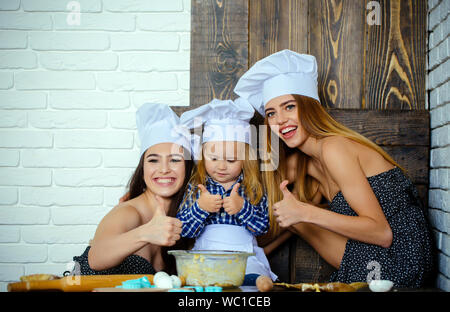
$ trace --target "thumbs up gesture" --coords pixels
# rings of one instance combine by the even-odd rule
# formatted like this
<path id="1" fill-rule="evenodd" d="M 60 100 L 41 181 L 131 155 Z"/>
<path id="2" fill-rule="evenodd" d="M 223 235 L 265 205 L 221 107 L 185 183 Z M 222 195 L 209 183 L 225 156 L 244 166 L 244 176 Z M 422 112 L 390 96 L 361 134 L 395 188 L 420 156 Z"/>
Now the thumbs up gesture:
<path id="1" fill-rule="evenodd" d="M 273 205 L 273 214 L 277 217 L 277 221 L 281 227 L 288 227 L 291 225 L 304 221 L 303 215 L 304 211 L 304 206 L 308 205 L 297 200 L 293 194 L 287 189 L 288 180 L 284 180 L 280 185 L 280 189 L 283 194 L 283 200 L 278 202 Z"/>
<path id="2" fill-rule="evenodd" d="M 155 194 L 155 202 L 154 213 L 152 219 L 141 227 L 142 230 L 141 235 L 143 240 L 155 245 L 162 246 L 173 246 L 180 237 L 180 235 L 182 228 L 182 223 L 179 219 L 167 216 L 164 208 L 164 204 L 163 199 L 159 196 Z"/>
<path id="3" fill-rule="evenodd" d="M 214 195 L 210 194 L 204 185 L 200 184 L 198 186 L 201 192 L 200 198 L 199 196 L 198 203 L 199 207 L 203 210 L 211 213 L 215 213 L 219 211 L 223 204 L 222 196 L 218 194 Z"/>
<path id="4" fill-rule="evenodd" d="M 166 212 L 164 208 L 164 203 L 162 198 L 158 195 L 154 195 L 156 202 L 155 210 L 154 215 L 154 217 L 159 217 L 163 216 L 164 217 L 166 216 Z"/>
<path id="5" fill-rule="evenodd" d="M 236 183 L 233 187 L 233 188 L 229 196 L 223 199 L 223 207 L 225 211 L 226 212 L 230 215 L 233 215 L 239 212 L 243 207 L 244 203 L 244 199 L 238 194 L 238 190 L 240 185 L 240 183 Z"/>

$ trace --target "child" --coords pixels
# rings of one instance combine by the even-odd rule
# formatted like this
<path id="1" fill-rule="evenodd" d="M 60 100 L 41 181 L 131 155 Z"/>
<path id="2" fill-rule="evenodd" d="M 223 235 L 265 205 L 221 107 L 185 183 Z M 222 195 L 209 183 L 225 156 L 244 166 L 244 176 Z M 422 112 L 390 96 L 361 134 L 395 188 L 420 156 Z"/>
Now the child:
<path id="1" fill-rule="evenodd" d="M 241 99 L 236 100 L 239 104 L 229 100 L 215 100 L 196 109 L 183 113 L 180 119 L 181 123 L 192 129 L 196 127 L 199 119 L 199 125 L 205 124 L 202 139 L 202 157 L 198 161 L 196 170 L 191 178 L 177 216 L 182 222 L 182 237 L 197 238 L 193 250 L 228 250 L 253 252 L 257 255 L 248 258 L 244 285 L 255 285 L 256 278 L 260 275 L 270 276 L 274 281 L 277 277 L 271 270 L 263 249 L 257 246 L 256 237 L 267 232 L 269 224 L 269 218 L 266 199 L 260 179 L 258 162 L 250 145 L 251 134 L 249 122 L 255 112 L 249 103 Z"/>

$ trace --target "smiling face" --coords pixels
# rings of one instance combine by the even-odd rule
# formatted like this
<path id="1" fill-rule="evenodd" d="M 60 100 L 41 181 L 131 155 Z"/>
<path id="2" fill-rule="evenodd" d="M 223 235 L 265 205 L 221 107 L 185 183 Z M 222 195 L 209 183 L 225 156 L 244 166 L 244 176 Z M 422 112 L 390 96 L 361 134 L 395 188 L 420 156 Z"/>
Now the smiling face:
<path id="1" fill-rule="evenodd" d="M 207 142 L 203 145 L 204 151 L 204 162 L 206 171 L 211 178 L 222 184 L 232 183 L 236 180 L 242 171 L 245 147 L 244 143 L 234 142 L 218 142 L 210 141 L 212 142 Z"/>
<path id="2" fill-rule="evenodd" d="M 289 95 L 284 95 L 271 99 L 265 106 L 265 113 L 267 120 L 267 122 L 273 132 L 279 136 L 284 141 L 288 147 L 293 148 L 301 146 L 305 142 L 309 135 L 306 132 L 300 123 L 299 119 L 298 104 L 292 95 L 288 94 Z"/>
<path id="3" fill-rule="evenodd" d="M 152 146 L 144 153 L 144 163 L 143 167 L 144 173 L 144 180 L 147 188 L 153 193 L 162 197 L 170 197 L 179 191 L 184 182 L 185 174 L 185 170 L 184 151 L 183 147 L 173 143 L 161 143 Z"/>

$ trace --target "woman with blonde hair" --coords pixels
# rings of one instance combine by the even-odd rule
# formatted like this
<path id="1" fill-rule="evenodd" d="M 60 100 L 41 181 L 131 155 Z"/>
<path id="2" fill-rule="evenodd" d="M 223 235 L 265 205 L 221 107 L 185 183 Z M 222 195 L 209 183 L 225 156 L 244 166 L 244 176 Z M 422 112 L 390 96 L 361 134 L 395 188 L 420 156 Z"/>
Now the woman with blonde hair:
<path id="1" fill-rule="evenodd" d="M 279 226 L 299 235 L 306 241 L 329 263 L 337 269 L 330 280 L 349 283 L 369 281 L 373 266 L 379 269 L 375 278 L 392 280 L 396 287 L 419 287 L 424 284 L 432 268 L 432 244 L 425 213 L 413 184 L 394 160 L 378 146 L 366 138 L 335 121 L 320 104 L 317 86 L 317 65 L 314 56 L 283 50 L 260 60 L 241 77 L 234 92 L 249 101 L 265 118 L 265 123 L 268 127 L 267 144 L 270 162 L 279 164 L 275 171 L 267 171 L 262 174 L 268 198 L 271 215 L 271 231 L 276 237 L 280 232 Z M 272 135 L 278 136 L 282 142 L 277 152 L 270 144 Z M 323 209 L 322 199 L 328 200 L 330 209 Z"/>

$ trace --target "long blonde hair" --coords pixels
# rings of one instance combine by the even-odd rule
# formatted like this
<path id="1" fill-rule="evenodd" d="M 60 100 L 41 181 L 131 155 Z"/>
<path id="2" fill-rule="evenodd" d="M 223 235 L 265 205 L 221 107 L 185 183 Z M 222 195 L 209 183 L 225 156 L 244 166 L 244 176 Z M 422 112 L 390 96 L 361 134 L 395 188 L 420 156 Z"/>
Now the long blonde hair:
<path id="1" fill-rule="evenodd" d="M 245 158 L 243 161 L 243 166 L 242 170 L 243 174 L 243 179 L 240 186 L 244 188 L 246 196 L 252 205 L 257 205 L 261 200 L 264 194 L 264 190 L 259 169 L 259 164 L 256 155 L 256 153 L 250 145 L 246 143 L 241 143 L 245 145 Z M 185 195 L 185 199 L 180 207 L 184 205 L 189 198 L 193 198 L 194 194 L 197 194 L 199 184 L 206 185 L 207 174 L 205 164 L 203 150 L 202 152 L 202 156 L 199 160 L 189 181 L 192 186 L 189 193 Z"/>
<path id="2" fill-rule="evenodd" d="M 282 200 L 283 196 L 279 187 L 280 183 L 287 178 L 287 169 L 286 158 L 296 152 L 298 160 L 296 178 L 293 187 L 293 191 L 302 202 L 311 202 L 318 190 L 318 182 L 307 174 L 307 165 L 310 157 L 302 152 L 297 148 L 290 149 L 284 142 L 280 141 L 278 152 L 272 148 L 270 143 L 272 134 L 266 117 L 264 122 L 267 129 L 267 147 L 266 152 L 270 154 L 266 157 L 273 163 L 278 156 L 278 169 L 273 171 L 264 171 L 262 174 L 263 182 L 267 195 L 268 199 L 270 222 L 270 229 L 268 235 L 273 238 L 279 234 L 280 229 L 273 215 L 273 205 L 277 202 Z M 373 142 L 360 134 L 346 127 L 332 118 L 319 102 L 309 97 L 293 94 L 298 106 L 298 115 L 299 121 L 305 131 L 313 137 L 319 139 L 332 136 L 341 136 L 355 141 L 374 150 L 383 156 L 387 161 L 403 170 L 383 149 Z"/>

